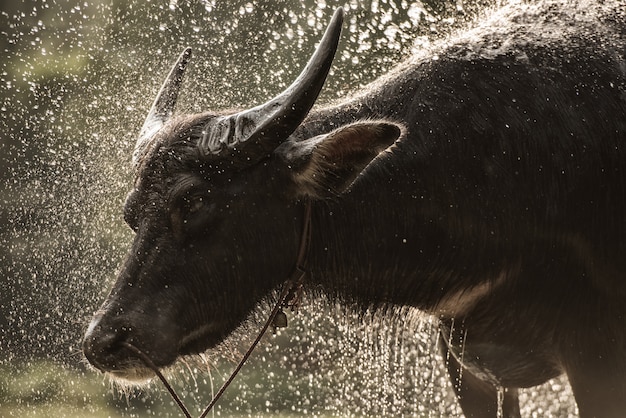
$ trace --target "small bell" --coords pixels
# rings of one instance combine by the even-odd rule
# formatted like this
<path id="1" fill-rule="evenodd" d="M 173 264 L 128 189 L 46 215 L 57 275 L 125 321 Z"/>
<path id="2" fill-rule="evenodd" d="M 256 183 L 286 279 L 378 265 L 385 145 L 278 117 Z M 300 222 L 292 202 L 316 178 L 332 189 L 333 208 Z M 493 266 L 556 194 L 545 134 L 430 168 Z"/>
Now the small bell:
<path id="1" fill-rule="evenodd" d="M 278 328 L 283 328 L 287 327 L 287 316 L 282 309 L 277 312 L 277 313 L 274 318 L 272 324 L 275 329 Z"/>

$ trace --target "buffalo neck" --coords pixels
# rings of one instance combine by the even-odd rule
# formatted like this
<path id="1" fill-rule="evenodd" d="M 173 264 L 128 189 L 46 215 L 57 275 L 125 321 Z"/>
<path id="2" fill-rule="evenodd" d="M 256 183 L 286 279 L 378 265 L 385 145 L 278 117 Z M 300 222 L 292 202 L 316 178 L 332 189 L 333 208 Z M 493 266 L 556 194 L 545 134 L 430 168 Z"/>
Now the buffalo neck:
<path id="1" fill-rule="evenodd" d="M 391 156 L 373 162 L 347 191 L 333 198 L 314 201 L 312 217 L 312 235 L 308 267 L 311 284 L 327 294 L 366 305 L 414 305 L 427 310 L 436 306 L 445 295 L 459 290 L 459 282 L 467 286 L 498 274 L 499 265 L 487 271 L 477 271 L 475 253 L 470 254 L 471 242 L 450 234 L 448 228 L 455 214 L 450 212 L 444 199 L 434 200 L 429 191 L 434 186 L 423 179 L 433 178 L 426 163 L 413 152 L 420 136 L 412 132 L 409 125 L 409 141 L 405 138 L 395 146 Z M 299 131 L 299 135 L 314 136 L 351 122 L 362 119 L 388 118 L 394 120 L 403 117 L 395 109 L 393 105 L 366 95 L 335 107 L 330 107 L 311 114 L 308 121 Z M 485 256 L 485 263 L 491 263 L 495 253 L 488 248 L 479 253 Z M 408 93 L 401 101 L 412 99 Z M 458 280 L 462 274 L 464 281 Z"/>

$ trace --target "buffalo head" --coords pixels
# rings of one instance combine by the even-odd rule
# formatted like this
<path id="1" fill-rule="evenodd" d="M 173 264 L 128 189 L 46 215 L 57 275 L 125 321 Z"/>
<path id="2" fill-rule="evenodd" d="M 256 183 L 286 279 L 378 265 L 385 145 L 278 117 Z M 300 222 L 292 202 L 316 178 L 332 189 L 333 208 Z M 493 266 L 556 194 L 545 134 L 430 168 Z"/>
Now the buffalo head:
<path id="1" fill-rule="evenodd" d="M 83 350 L 90 363 L 100 370 L 119 378 L 136 381 L 151 377 L 153 372 L 124 346 L 129 343 L 141 350 L 159 367 L 169 366 L 180 356 L 201 352 L 217 344 L 242 323 L 254 308 L 286 279 L 295 263 L 302 226 L 302 198 L 323 198 L 325 193 L 341 193 L 378 154 L 398 138 L 401 130 L 395 124 L 370 120 L 322 130 L 303 124 L 321 89 L 330 68 L 340 35 L 343 13 L 338 9 L 316 51 L 296 81 L 282 93 L 263 105 L 233 114 L 205 113 L 194 115 L 172 116 L 182 77 L 191 55 L 190 49 L 184 51 L 163 85 L 143 127 L 133 155 L 135 181 L 124 205 L 124 219 L 135 233 L 134 241 L 110 294 L 95 315 L 84 337 Z"/>

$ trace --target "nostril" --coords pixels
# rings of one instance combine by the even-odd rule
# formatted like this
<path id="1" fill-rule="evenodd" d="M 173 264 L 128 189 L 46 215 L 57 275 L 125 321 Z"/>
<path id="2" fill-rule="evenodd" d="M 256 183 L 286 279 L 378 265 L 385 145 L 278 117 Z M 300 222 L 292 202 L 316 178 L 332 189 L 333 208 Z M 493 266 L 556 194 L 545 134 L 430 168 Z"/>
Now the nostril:
<path id="1" fill-rule="evenodd" d="M 97 369 L 116 379 L 135 382 L 144 381 L 154 376 L 154 368 L 166 367 L 174 362 L 179 354 L 178 350 L 180 338 L 179 327 L 163 327 L 161 323 L 153 324 L 148 321 L 166 321 L 158 315 L 147 316 L 143 311 L 135 310 L 123 311 L 115 306 L 109 305 L 96 313 L 85 333 L 82 342 L 82 348 L 84 356 L 89 363 Z M 160 330 L 166 328 L 172 332 L 156 332 L 155 328 Z M 148 363 L 145 358 L 151 359 Z"/>
<path id="2" fill-rule="evenodd" d="M 93 366 L 102 371 L 109 371 L 116 370 L 119 363 L 121 352 L 124 349 L 122 343 L 127 339 L 127 332 L 125 328 L 121 327 L 108 326 L 102 323 L 102 316 L 97 315 L 92 321 L 85 334 L 82 345 L 83 352 L 86 358 Z"/>

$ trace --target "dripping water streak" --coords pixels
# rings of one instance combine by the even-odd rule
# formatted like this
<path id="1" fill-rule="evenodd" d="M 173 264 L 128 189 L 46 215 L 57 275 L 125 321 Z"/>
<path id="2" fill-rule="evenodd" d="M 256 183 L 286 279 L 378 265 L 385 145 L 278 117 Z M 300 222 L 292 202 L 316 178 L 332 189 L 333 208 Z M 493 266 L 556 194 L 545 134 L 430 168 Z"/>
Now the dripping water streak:
<path id="1" fill-rule="evenodd" d="M 465 329 L 464 332 L 463 336 L 462 347 L 460 355 L 460 361 L 461 367 L 459 367 L 459 385 L 461 384 L 463 376 L 464 364 L 465 343 L 467 338 L 467 329 Z"/>
<path id="2" fill-rule="evenodd" d="M 503 411 L 503 407 L 505 392 L 505 388 L 501 386 L 497 388 L 497 418 L 503 418 L 504 416 Z"/>

